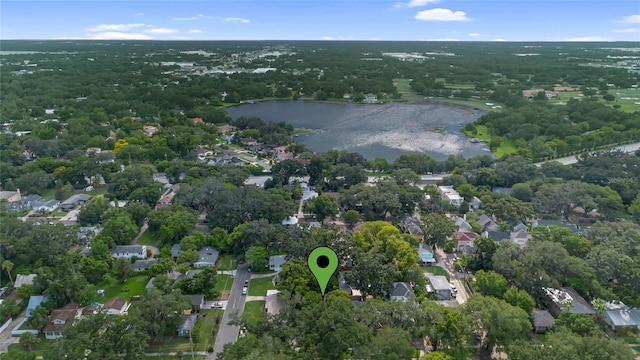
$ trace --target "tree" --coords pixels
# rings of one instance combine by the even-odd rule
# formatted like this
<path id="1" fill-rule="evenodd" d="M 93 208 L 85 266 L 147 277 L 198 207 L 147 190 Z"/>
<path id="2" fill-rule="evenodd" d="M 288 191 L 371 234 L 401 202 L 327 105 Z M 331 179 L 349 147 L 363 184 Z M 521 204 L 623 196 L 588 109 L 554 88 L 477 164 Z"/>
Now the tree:
<path id="1" fill-rule="evenodd" d="M 503 299 L 508 303 L 514 306 L 516 306 L 524 310 L 528 314 L 530 314 L 534 308 L 536 304 L 534 299 L 524 290 L 520 290 L 514 287 L 510 287 L 504 294 Z"/>
<path id="2" fill-rule="evenodd" d="M 496 346 L 509 346 L 514 340 L 523 339 L 530 330 L 532 325 L 529 319 L 529 314 L 520 308 L 512 306 L 504 301 L 491 297 L 487 297 L 479 295 L 471 296 L 463 306 L 462 311 L 473 333 L 482 337 L 482 349 L 485 354 L 491 354 Z"/>
<path id="3" fill-rule="evenodd" d="M 317 219 L 322 223 L 324 223 L 324 220 L 328 217 L 335 217 L 339 211 L 337 203 L 335 198 L 331 196 L 327 195 L 320 195 L 307 204 L 309 210 L 315 213 Z"/>
<path id="4" fill-rule="evenodd" d="M 100 233 L 104 236 L 111 238 L 115 243 L 115 245 L 122 245 L 129 244 L 138 232 L 139 230 L 138 226 L 133 221 L 131 215 L 122 209 L 117 208 L 110 211 L 108 219 L 104 225 L 103 231 Z"/>
<path id="5" fill-rule="evenodd" d="M 257 270 L 259 269 L 263 269 L 268 267 L 268 260 L 269 254 L 264 246 L 258 245 L 253 246 L 249 247 L 245 255 L 247 261 L 251 266 Z"/>
<path id="6" fill-rule="evenodd" d="M 188 297 L 184 296 L 179 290 L 175 290 L 169 293 L 163 293 L 159 290 L 155 288 L 148 289 L 143 297 L 130 312 L 130 316 L 139 321 L 140 328 L 152 338 L 161 335 L 173 334 L 180 321 L 180 314 L 186 309 L 190 309 L 191 305 Z"/>
<path id="7" fill-rule="evenodd" d="M 382 327 L 376 331 L 370 345 L 364 347 L 364 353 L 358 357 L 361 358 L 383 360 L 412 359 L 413 357 L 414 347 L 411 340 L 411 336 L 408 331 L 394 327 Z"/>
<path id="8" fill-rule="evenodd" d="M 444 244 L 454 231 L 455 225 L 452 221 L 443 215 L 435 213 L 430 213 L 423 217 L 423 221 L 425 232 L 425 239 L 430 245 L 434 246 L 443 247 Z"/>
<path id="9" fill-rule="evenodd" d="M 501 299 L 507 290 L 507 282 L 504 276 L 500 274 L 493 271 L 488 271 L 480 270 L 476 272 L 475 277 L 474 288 L 478 291 L 483 295 L 488 296 L 492 296 L 496 298 Z"/>
<path id="10" fill-rule="evenodd" d="M 78 220 L 83 226 L 97 224 L 101 221 L 103 214 L 110 208 L 109 203 L 107 198 L 101 197 L 93 197 L 88 203 L 83 206 L 78 214 Z"/>
<path id="11" fill-rule="evenodd" d="M 423 360 L 452 360 L 451 356 L 443 352 L 438 351 L 434 351 L 429 353 L 420 359 Z"/>
<path id="12" fill-rule="evenodd" d="M 381 296 L 390 293 L 393 287 L 393 283 L 401 279 L 401 273 L 397 266 L 386 262 L 384 255 L 376 253 L 367 253 L 354 260 L 355 264 L 351 273 L 346 275 L 347 281 L 360 290 L 365 300 L 368 295 Z"/>
<path id="13" fill-rule="evenodd" d="M 133 273 L 133 266 L 129 260 L 125 258 L 118 258 L 114 264 L 114 270 L 115 276 L 121 281 L 126 281 Z"/>
<path id="14" fill-rule="evenodd" d="M 28 348 L 30 352 L 33 351 L 33 346 L 34 346 L 40 343 L 41 339 L 36 335 L 31 332 L 26 332 L 21 335 L 20 334 L 19 341 L 20 345 L 26 348 Z"/>
<path id="15" fill-rule="evenodd" d="M 22 284 L 16 291 L 18 296 L 26 300 L 27 300 L 32 296 L 35 294 L 35 289 L 33 285 L 31 284 Z"/>
<path id="16" fill-rule="evenodd" d="M 607 102 L 613 102 L 615 100 L 615 96 L 612 94 L 607 94 L 609 93 L 602 95 L 603 100 L 605 100 Z"/>
<path id="17" fill-rule="evenodd" d="M 2 269 L 6 271 L 9 277 L 11 283 L 13 284 L 13 282 L 11 272 L 14 266 L 14 264 L 12 261 L 8 260 L 4 260 L 2 263 Z"/>
<path id="18" fill-rule="evenodd" d="M 359 213 L 355 210 L 348 210 L 345 214 L 343 218 L 344 221 L 347 226 L 351 229 L 353 229 L 357 223 L 359 219 Z"/>

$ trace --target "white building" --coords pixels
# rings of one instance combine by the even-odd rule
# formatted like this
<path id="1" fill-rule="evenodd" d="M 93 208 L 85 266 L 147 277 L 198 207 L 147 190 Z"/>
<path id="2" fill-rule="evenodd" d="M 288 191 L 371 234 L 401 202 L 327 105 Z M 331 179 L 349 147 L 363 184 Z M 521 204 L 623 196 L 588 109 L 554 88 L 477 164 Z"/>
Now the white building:
<path id="1" fill-rule="evenodd" d="M 442 196 L 442 199 L 448 202 L 453 206 L 458 207 L 461 205 L 464 200 L 465 199 L 461 196 L 459 194 L 452 186 L 438 186 L 438 189 Z"/>
<path id="2" fill-rule="evenodd" d="M 136 257 L 140 259 L 147 259 L 147 250 L 146 245 L 118 245 L 111 249 L 112 254 L 116 259 L 121 258 L 132 259 L 130 258 Z"/>

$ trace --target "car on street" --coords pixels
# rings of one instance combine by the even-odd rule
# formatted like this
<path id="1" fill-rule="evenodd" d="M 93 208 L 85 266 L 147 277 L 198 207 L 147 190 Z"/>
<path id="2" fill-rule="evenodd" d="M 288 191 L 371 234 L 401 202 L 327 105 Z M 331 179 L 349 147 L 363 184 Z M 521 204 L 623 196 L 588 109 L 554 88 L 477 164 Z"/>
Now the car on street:
<path id="1" fill-rule="evenodd" d="M 244 287 L 243 287 L 242 291 L 242 295 L 246 295 L 247 293 L 248 288 L 246 286 Z"/>
<path id="2" fill-rule="evenodd" d="M 249 283 L 249 280 L 245 280 L 244 282 L 244 286 L 247 287 L 248 287 Z"/>

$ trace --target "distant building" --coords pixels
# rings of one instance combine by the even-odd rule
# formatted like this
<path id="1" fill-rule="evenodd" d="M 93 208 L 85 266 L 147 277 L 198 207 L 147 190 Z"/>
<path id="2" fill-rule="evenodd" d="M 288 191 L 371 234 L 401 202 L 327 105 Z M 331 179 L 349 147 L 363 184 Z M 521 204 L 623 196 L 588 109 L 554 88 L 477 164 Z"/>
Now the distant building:
<path id="1" fill-rule="evenodd" d="M 123 315 L 127 314 L 128 308 L 129 310 L 130 304 L 124 299 L 118 298 L 114 298 L 109 300 L 105 303 L 103 308 L 108 315 Z"/>
<path id="2" fill-rule="evenodd" d="M 393 284 L 393 290 L 390 292 L 389 296 L 391 300 L 406 302 L 408 301 L 415 295 L 413 289 L 409 283 L 403 282 L 397 282 Z"/>
<path id="3" fill-rule="evenodd" d="M 112 254 L 116 259 L 121 258 L 132 259 L 130 258 L 136 257 L 140 259 L 147 259 L 146 249 L 147 251 L 146 245 L 118 245 L 111 249 Z"/>
<path id="4" fill-rule="evenodd" d="M 182 315 L 181 317 L 181 321 L 176 330 L 178 336 L 185 336 L 189 335 L 194 328 L 198 318 L 198 317 L 197 313 L 193 315 Z"/>
<path id="5" fill-rule="evenodd" d="M 61 210 L 66 211 L 68 211 L 72 209 L 78 205 L 83 205 L 87 202 L 92 198 L 92 196 L 87 194 L 75 194 L 62 202 L 60 205 Z"/>
<path id="6" fill-rule="evenodd" d="M 136 260 L 133 266 L 134 267 L 134 271 L 139 271 L 148 270 L 151 265 L 159 263 L 159 259 L 152 259 L 148 260 Z"/>
<path id="7" fill-rule="evenodd" d="M 566 287 L 562 287 L 559 289 L 544 287 L 543 289 L 547 297 L 547 304 L 551 313 L 557 316 L 563 311 L 568 311 L 574 313 L 580 313 L 589 315 L 593 315 L 596 313 L 592 306 L 572 288 Z"/>
<path id="8" fill-rule="evenodd" d="M 544 332 L 550 330 L 553 325 L 554 325 L 555 321 L 553 317 L 548 311 L 544 310 L 533 310 L 532 313 L 533 323 L 533 327 L 535 332 Z"/>
<path id="9" fill-rule="evenodd" d="M 620 301 L 613 301 L 605 303 L 606 310 L 604 310 L 603 317 L 606 323 L 613 329 L 628 328 L 640 330 L 640 308 L 630 308 Z"/>
<path id="10" fill-rule="evenodd" d="M 273 256 L 269 256 L 269 269 L 278 272 L 280 272 L 283 264 L 287 263 L 287 259 L 285 255 L 277 255 Z"/>
<path id="11" fill-rule="evenodd" d="M 436 275 L 428 276 L 429 282 L 432 288 L 437 300 L 450 300 L 452 296 L 452 291 L 451 286 L 449 282 L 446 277 Z"/>
<path id="12" fill-rule="evenodd" d="M 438 186 L 438 189 L 441 194 L 443 200 L 449 202 L 452 206 L 457 207 L 461 205 L 464 200 L 465 199 L 461 196 L 459 194 L 452 186 Z"/>
<path id="13" fill-rule="evenodd" d="M 205 247 L 199 251 L 199 257 L 197 261 L 193 263 L 194 268 L 215 266 L 216 263 L 219 256 L 219 251 L 212 247 Z"/>

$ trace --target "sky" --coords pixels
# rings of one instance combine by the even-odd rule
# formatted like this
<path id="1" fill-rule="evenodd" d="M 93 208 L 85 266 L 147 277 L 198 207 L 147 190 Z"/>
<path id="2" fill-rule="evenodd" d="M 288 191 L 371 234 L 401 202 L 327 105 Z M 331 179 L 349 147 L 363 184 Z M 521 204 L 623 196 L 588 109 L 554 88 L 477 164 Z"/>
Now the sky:
<path id="1" fill-rule="evenodd" d="M 468 1 L 446 0 L 365 1 L 355 0 L 240 0 L 128 1 L 124 0 L 106 1 L 53 1 L 3 0 L 0 4 L 0 39 L 74 39 L 203 40 L 330 40 L 511 41 L 640 41 L 640 0 L 613 1 L 581 0 L 558 1 L 554 0 L 476 0 Z"/>

